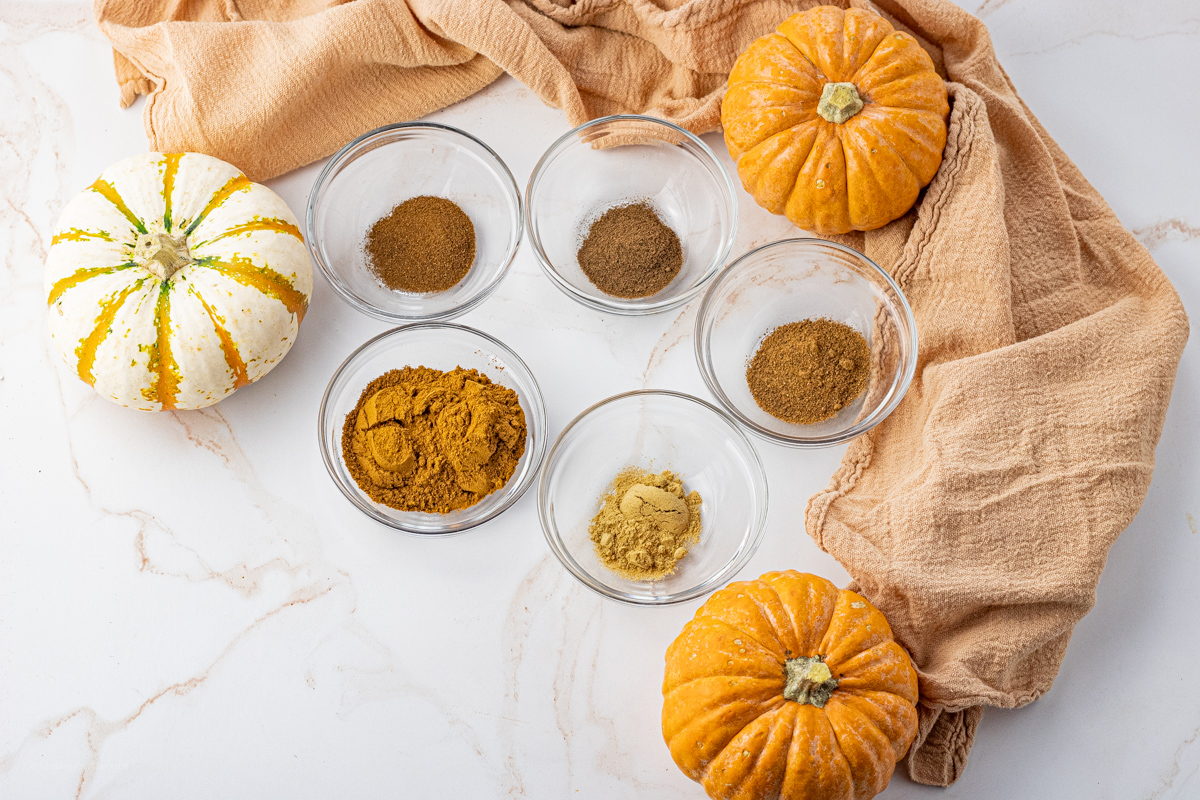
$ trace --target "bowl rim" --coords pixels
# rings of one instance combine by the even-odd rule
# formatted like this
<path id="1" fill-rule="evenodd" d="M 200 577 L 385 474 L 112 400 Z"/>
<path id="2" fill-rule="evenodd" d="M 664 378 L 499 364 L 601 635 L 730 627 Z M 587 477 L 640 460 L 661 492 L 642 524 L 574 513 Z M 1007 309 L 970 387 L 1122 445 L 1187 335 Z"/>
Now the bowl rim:
<path id="1" fill-rule="evenodd" d="M 379 127 L 358 136 L 335 153 L 321 170 L 313 184 L 306 203 L 305 226 L 305 244 L 311 259 L 337 294 L 357 310 L 373 318 L 393 324 L 448 320 L 466 313 L 491 296 L 507 274 L 520 247 L 525 232 L 525 209 L 520 189 L 506 163 L 492 148 L 476 136 L 453 126 L 431 122 L 402 122 Z M 325 185 L 353 152 L 368 141 L 400 129 L 427 130 L 464 138 L 477 145 L 490 157 L 516 211 L 512 227 L 515 234 L 493 279 L 474 294 L 459 304 L 440 312 L 413 314 L 401 314 L 370 303 L 353 293 L 321 258 L 315 226 L 315 222 L 318 200 Z"/>
<path id="2" fill-rule="evenodd" d="M 592 309 L 624 316 L 638 316 L 664 312 L 683 305 L 697 296 L 719 271 L 732 251 L 738 228 L 738 202 L 735 186 L 727 171 L 712 149 L 698 136 L 675 124 L 657 117 L 635 114 L 616 114 L 597 118 L 575 127 L 555 140 L 544 152 L 531 171 L 524 194 L 525 226 L 538 264 L 554 285 L 574 300 Z M 683 136 L 697 146 L 723 180 L 723 196 L 729 211 L 729 233 L 712 262 L 694 285 L 678 295 L 655 302 L 638 305 L 618 304 L 619 297 L 612 300 L 594 297 L 579 291 L 561 275 L 545 253 L 533 222 L 533 190 L 552 157 L 574 141 L 582 131 L 602 125 L 626 121 L 646 122 L 662 126 Z"/>
<path id="3" fill-rule="evenodd" d="M 795 237 L 770 242 L 748 251 L 726 267 L 709 287 L 698 312 L 694 330 L 694 352 L 703 381 L 725 410 L 743 426 L 762 439 L 793 448 L 821 448 L 843 444 L 872 429 L 890 415 L 906 395 L 915 374 L 919 351 L 918 333 L 915 318 L 906 296 L 895 280 L 869 257 L 851 247 L 816 237 Z M 705 323 L 714 312 L 715 297 L 719 288 L 751 260 L 768 250 L 797 245 L 812 246 L 836 250 L 851 256 L 868 265 L 895 294 L 899 301 L 898 305 L 910 335 L 910 347 L 898 384 L 892 388 L 890 397 L 871 414 L 840 433 L 817 437 L 801 437 L 784 435 L 763 427 L 742 413 L 725 393 L 711 366 L 710 326 Z"/>
<path id="4" fill-rule="evenodd" d="M 323 461 L 330 478 L 351 504 L 368 517 L 385 526 L 421 538 L 447 537 L 464 533 L 493 519 L 513 506 L 526 492 L 540 473 L 546 452 L 546 414 L 543 396 L 536 378 L 525 362 L 510 348 L 497 338 L 469 326 L 441 321 L 428 321 L 399 326 L 374 336 L 351 352 L 333 373 L 321 398 L 317 422 L 318 441 Z M 481 339 L 486 346 L 485 352 L 502 357 L 507 365 L 512 364 L 524 371 L 532 388 L 525 396 L 533 415 L 533 420 L 527 419 L 527 452 L 531 460 L 530 468 L 505 500 L 485 515 L 459 526 L 432 530 L 414 528 L 384 515 L 362 497 L 356 489 L 346 485 L 337 473 L 334 461 L 337 456 L 326 443 L 324 435 L 333 387 L 356 359 L 386 339 L 424 330 L 441 330 L 452 329 Z M 533 453 L 528 450 L 529 439 L 533 439 Z M 507 483 L 499 492 L 510 490 Z"/>
<path id="5" fill-rule="evenodd" d="M 537 501 L 539 521 L 548 544 L 560 563 L 587 588 L 607 599 L 632 606 L 653 607 L 679 604 L 709 594 L 729 580 L 746 565 L 757 551 L 764 537 L 769 505 L 769 488 L 766 470 L 760 455 L 750 439 L 736 422 L 720 408 L 698 397 L 674 390 L 640 389 L 613 395 L 591 405 L 575 416 L 562 430 L 544 457 L 540 470 Z M 753 521 L 734 558 L 711 576 L 692 588 L 673 594 L 655 598 L 638 598 L 615 591 L 594 579 L 567 551 L 549 516 L 546 499 L 551 470 L 555 457 L 569 434 L 582 420 L 601 407 L 633 397 L 646 395 L 663 396 L 696 404 L 714 414 L 728 426 L 732 434 L 739 438 L 752 458 L 751 480 L 756 508 Z"/>

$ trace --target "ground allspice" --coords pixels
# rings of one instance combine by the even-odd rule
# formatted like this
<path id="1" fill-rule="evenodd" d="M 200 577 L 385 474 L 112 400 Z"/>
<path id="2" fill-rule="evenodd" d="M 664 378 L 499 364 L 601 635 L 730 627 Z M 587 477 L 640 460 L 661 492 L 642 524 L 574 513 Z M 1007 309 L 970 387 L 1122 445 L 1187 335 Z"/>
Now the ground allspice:
<path id="1" fill-rule="evenodd" d="M 701 531 L 701 497 L 696 491 L 686 492 L 681 479 L 669 470 L 656 474 L 631 465 L 618 473 L 601 500 L 601 507 L 589 525 L 589 535 L 598 558 L 607 568 L 630 580 L 655 580 L 671 574 L 697 541 Z"/>
<path id="2" fill-rule="evenodd" d="M 469 271 L 475 259 L 476 240 L 474 227 L 469 217 L 458 205 L 447 199 L 433 196 L 419 196 L 402 202 L 372 226 L 366 238 L 365 247 L 372 270 L 387 287 L 405 292 L 424 293 L 444 291 L 459 283 Z"/>
<path id="3" fill-rule="evenodd" d="M 458 368 L 448 372 L 425 367 L 408 367 L 387 372 L 367 385 L 354 409 L 345 418 L 342 435 L 342 457 L 353 479 L 372 500 L 399 510 L 442 514 L 473 505 L 509 482 L 525 449 L 527 433 L 525 416 L 516 393 L 475 370 Z"/>
<path id="4" fill-rule="evenodd" d="M 833 416 L 859 396 L 865 389 L 869 371 L 869 345 L 863 336 L 850 326 L 827 319 L 806 319 L 774 328 L 761 342 L 747 369 L 747 380 L 752 394 L 759 407 L 776 418 L 792 423 L 813 424 Z"/>
<path id="5" fill-rule="evenodd" d="M 680 271 L 683 261 L 682 247 L 678 235 L 662 221 L 651 206 L 642 202 L 611 207 L 592 223 L 577 253 L 577 260 L 586 277 L 601 291 L 611 296 L 630 299 L 651 296 L 665 288 Z"/>

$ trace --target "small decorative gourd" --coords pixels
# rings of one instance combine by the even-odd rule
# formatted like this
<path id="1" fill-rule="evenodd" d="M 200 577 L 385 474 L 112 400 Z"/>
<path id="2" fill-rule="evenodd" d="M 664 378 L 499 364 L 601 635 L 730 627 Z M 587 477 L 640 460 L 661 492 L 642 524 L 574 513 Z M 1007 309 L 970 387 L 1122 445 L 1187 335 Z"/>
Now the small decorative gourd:
<path id="1" fill-rule="evenodd" d="M 296 337 L 312 291 L 311 265 L 295 217 L 281 198 L 227 163 L 205 155 L 146 153 L 116 163 L 66 205 L 57 225 L 46 262 L 46 286 L 52 341 L 70 368 L 100 394 L 126 406 L 144 410 L 203 408 L 264 375 L 286 354 Z"/>
<path id="2" fill-rule="evenodd" d="M 763 208 L 786 217 L 801 228 L 825 235 L 876 229 L 906 213 L 939 168 L 947 135 L 948 95 L 930 57 L 910 34 L 896 31 L 885 19 L 867 10 L 821 6 L 791 16 L 773 32 L 758 39 L 739 57 L 729 77 L 721 114 L 726 142 L 744 187 Z"/>
<path id="3" fill-rule="evenodd" d="M 724 800 L 869 800 L 886 787 L 898 760 L 904 756 L 917 733 L 917 675 L 905 650 L 894 641 L 885 617 L 861 596 L 816 576 L 788 571 L 767 573 L 756 580 L 734 583 L 712 595 L 666 651 L 662 732 L 675 762 L 686 775 L 701 783 L 710 797 Z"/>

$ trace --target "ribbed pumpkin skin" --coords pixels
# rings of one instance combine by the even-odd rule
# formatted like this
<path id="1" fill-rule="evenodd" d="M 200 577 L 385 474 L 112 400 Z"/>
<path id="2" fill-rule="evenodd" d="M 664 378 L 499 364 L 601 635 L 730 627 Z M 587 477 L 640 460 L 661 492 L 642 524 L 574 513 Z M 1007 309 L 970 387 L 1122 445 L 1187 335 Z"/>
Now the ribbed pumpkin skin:
<path id="1" fill-rule="evenodd" d="M 884 616 L 860 596 L 816 576 L 790 571 L 768 573 L 753 581 L 734 583 L 712 595 L 666 651 L 662 729 L 673 759 L 684 773 L 701 783 L 710 797 L 730 800 L 867 800 L 886 788 L 897 761 L 905 754 L 917 733 L 917 675 L 905 650 L 895 642 Z M 823 708 L 783 698 L 786 659 L 821 655 L 838 684 Z"/>
<path id="2" fill-rule="evenodd" d="M 722 121 L 726 142 L 744 186 L 761 206 L 787 218 L 800 227 L 824 235 L 876 229 L 905 214 L 937 171 L 947 138 L 948 92 L 930 57 L 911 35 L 897 31 L 880 16 L 865 10 L 820 6 L 790 17 L 772 33 L 758 39 L 739 57 L 731 73 L 722 106 Z M 853 83 L 865 107 L 840 125 L 825 119 L 816 112 L 826 83 Z"/>
<path id="3" fill-rule="evenodd" d="M 58 222 L 46 263 L 46 285 L 52 341 L 69 367 L 100 394 L 120 404 L 142 410 L 193 409 L 209 406 L 266 374 L 285 355 L 294 342 L 312 291 L 312 270 L 297 221 L 283 200 L 266 187 L 252 183 L 232 165 L 206 155 L 146 153 L 123 160 L 107 169 L 93 185 L 69 201 Z M 162 280 L 134 258 L 134 245 L 145 232 L 183 236 L 193 261 Z"/>

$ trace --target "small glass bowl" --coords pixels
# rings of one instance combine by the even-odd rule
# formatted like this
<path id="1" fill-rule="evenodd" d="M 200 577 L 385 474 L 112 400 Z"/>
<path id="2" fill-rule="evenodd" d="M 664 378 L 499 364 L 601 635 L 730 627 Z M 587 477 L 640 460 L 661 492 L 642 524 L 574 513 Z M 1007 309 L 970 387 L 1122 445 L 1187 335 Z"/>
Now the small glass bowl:
<path id="1" fill-rule="evenodd" d="M 454 318 L 479 304 L 493 292 L 506 273 L 518 248 L 524 227 L 518 186 L 503 161 L 487 145 L 459 129 L 434 123 L 403 123 L 380 128 L 358 137 L 335 155 L 318 176 L 309 198 L 306 221 L 306 243 L 313 260 L 339 295 L 359 310 L 375 318 L 392 323 Z M 404 292 L 386 287 L 371 269 L 364 245 L 368 230 L 404 200 L 426 195 L 446 198 L 459 205 L 472 221 L 477 244 L 474 263 L 463 280 L 446 291 L 431 293 Z"/>
<path id="2" fill-rule="evenodd" d="M 718 277 L 706 294 L 697 319 L 695 341 L 697 361 L 705 383 L 721 403 L 740 423 L 767 440 L 794 447 L 820 447 L 841 444 L 873 428 L 895 409 L 910 385 L 917 364 L 917 334 L 914 316 L 900 288 L 890 276 L 870 259 L 849 247 L 819 239 L 788 239 L 764 245 L 741 256 Z M 785 422 L 760 409 L 751 394 L 746 377 L 747 366 L 766 335 L 775 327 L 809 318 L 825 318 L 851 326 L 865 337 L 872 351 L 867 387 L 857 400 L 829 419 L 808 425 Z"/>
<path id="3" fill-rule="evenodd" d="M 540 477 L 538 503 L 540 521 L 550 547 L 562 563 L 584 585 L 607 598 L 635 605 L 667 605 L 699 597 L 720 587 L 745 565 L 761 542 L 767 513 L 768 494 L 765 470 L 754 447 L 735 422 L 717 408 L 690 395 L 666 391 L 636 391 L 611 397 L 584 411 L 567 426 L 550 450 Z M 702 528 L 699 539 L 673 573 L 658 581 L 631 581 L 605 568 L 597 557 L 587 529 L 617 472 L 631 464 L 655 472 L 669 469 L 682 477 L 686 491 L 698 491 L 702 499 Z"/>
<path id="4" fill-rule="evenodd" d="M 535 166 L 526 189 L 527 227 L 538 261 L 551 280 L 570 297 L 591 308 L 623 315 L 645 315 L 679 307 L 697 294 L 722 265 L 732 249 L 737 223 L 737 204 L 734 185 L 710 148 L 699 138 L 672 123 L 639 115 L 620 115 L 596 119 L 570 131 L 551 146 Z M 650 205 L 681 240 L 684 261 L 678 275 L 664 289 L 647 298 L 628 299 L 609 296 L 598 289 L 581 270 L 576 255 L 591 223 L 611 207 L 642 201 Z"/>
<path id="5" fill-rule="evenodd" d="M 351 354 L 335 372 L 322 399 L 318 422 L 321 453 L 328 472 L 341 492 L 363 513 L 382 524 L 411 534 L 444 535 L 459 533 L 486 522 L 512 506 L 533 482 L 544 453 L 546 418 L 542 396 L 535 378 L 521 359 L 500 341 L 470 327 L 443 323 L 423 323 L 396 328 L 371 339 Z M 511 478 L 504 486 L 470 507 L 445 514 L 400 511 L 372 501 L 357 485 L 343 461 L 341 441 L 345 418 L 354 408 L 367 384 L 387 371 L 407 366 L 422 366 L 451 372 L 455 367 L 472 368 L 516 392 L 525 415 L 527 430 L 526 448 Z"/>

